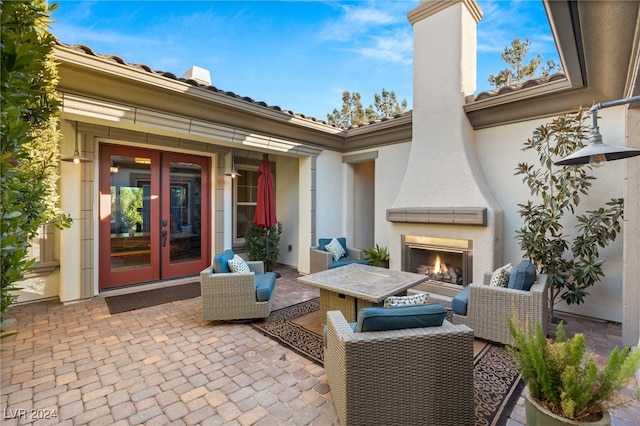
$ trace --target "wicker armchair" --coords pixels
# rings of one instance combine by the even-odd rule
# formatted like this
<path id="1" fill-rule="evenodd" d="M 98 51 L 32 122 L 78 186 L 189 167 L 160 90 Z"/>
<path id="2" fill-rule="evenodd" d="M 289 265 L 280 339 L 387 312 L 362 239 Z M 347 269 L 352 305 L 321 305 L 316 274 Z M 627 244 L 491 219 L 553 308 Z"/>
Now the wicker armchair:
<path id="1" fill-rule="evenodd" d="M 264 273 L 264 265 L 262 261 L 250 261 L 246 262 L 250 269 L 251 273 L 215 273 L 212 266 L 200 272 L 202 319 L 210 321 L 217 320 L 237 320 L 242 319 L 265 318 L 270 315 L 273 303 L 273 295 L 266 301 L 258 301 L 256 295 L 256 287 L 255 280 L 257 274 L 264 274 L 275 282 L 275 274 L 271 272 Z"/>
<path id="2" fill-rule="evenodd" d="M 342 238 L 338 238 L 338 240 L 344 242 L 346 256 L 336 261 L 332 257 L 331 253 L 323 249 L 322 244 L 327 244 L 332 239 L 325 239 L 321 238 L 318 245 L 310 247 L 310 273 L 314 273 L 354 263 L 369 264 L 368 260 L 364 259 L 364 253 L 362 250 L 353 248 L 346 247 L 346 239 Z"/>
<path id="3" fill-rule="evenodd" d="M 447 426 L 474 425 L 474 406 L 473 331 L 464 325 L 453 325 L 446 321 L 442 326 L 358 333 L 354 332 L 340 311 L 328 311 L 327 316 L 327 344 L 325 350 L 325 368 L 338 417 L 342 425 L 430 425 Z"/>
<path id="4" fill-rule="evenodd" d="M 475 337 L 495 342 L 511 345 L 515 342 L 509 331 L 507 318 L 515 314 L 522 325 L 528 324 L 534 331 L 536 322 L 540 321 L 544 334 L 548 335 L 548 285 L 547 274 L 537 274 L 536 280 L 529 291 L 511 289 L 503 287 L 486 286 L 491 278 L 491 274 L 484 274 L 484 284 L 469 284 L 469 296 L 466 316 L 453 313 L 452 322 L 456 324 L 463 324 L 473 329 Z"/>

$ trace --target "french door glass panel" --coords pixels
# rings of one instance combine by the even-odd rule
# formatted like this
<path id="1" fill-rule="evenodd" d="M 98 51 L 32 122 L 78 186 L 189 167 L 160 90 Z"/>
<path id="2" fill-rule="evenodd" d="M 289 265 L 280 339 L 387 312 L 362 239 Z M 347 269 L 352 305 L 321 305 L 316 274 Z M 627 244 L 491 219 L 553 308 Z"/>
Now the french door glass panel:
<path id="1" fill-rule="evenodd" d="M 159 219 L 160 205 L 159 201 L 160 181 L 160 153 L 155 151 L 108 145 L 101 145 L 99 197 L 99 287 L 103 289 L 160 279 Z"/>
<path id="2" fill-rule="evenodd" d="M 171 226 L 170 233 L 170 263 L 176 263 L 197 260 L 201 259 L 202 235 L 201 231 L 202 213 L 201 195 L 202 191 L 201 178 L 202 172 L 200 164 L 182 162 L 170 162 L 170 222 Z"/>
<path id="3" fill-rule="evenodd" d="M 111 206 L 111 271 L 118 270 L 146 267 L 151 266 L 151 247 L 150 232 L 151 212 L 150 207 L 151 159 L 118 155 L 111 155 L 110 159 L 112 163 L 110 188 Z"/>
<path id="4" fill-rule="evenodd" d="M 161 236 L 162 254 L 162 278 L 177 277 L 197 273 L 206 268 L 209 262 L 208 255 L 208 236 L 209 230 L 208 199 L 208 176 L 209 160 L 205 157 L 174 153 L 162 153 L 162 188 L 161 192 L 162 204 Z"/>

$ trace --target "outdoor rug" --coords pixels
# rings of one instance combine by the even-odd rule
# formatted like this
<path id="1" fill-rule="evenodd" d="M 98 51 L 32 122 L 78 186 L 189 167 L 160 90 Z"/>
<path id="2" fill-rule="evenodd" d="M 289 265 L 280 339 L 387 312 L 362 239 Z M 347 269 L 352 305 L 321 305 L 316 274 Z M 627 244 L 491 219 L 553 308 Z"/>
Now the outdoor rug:
<path id="1" fill-rule="evenodd" d="M 189 283 L 133 293 L 106 297 L 105 300 L 111 315 L 115 314 L 167 303 L 175 301 L 193 298 L 200 296 L 200 282 Z"/>
<path id="2" fill-rule="evenodd" d="M 506 351 L 502 345 L 497 345 L 475 339 L 474 344 L 474 366 L 475 412 L 477 426 L 489 426 L 505 424 L 519 397 L 524 386 L 513 359 Z M 319 321 L 319 299 L 317 298 L 273 311 L 267 319 L 252 323 L 253 327 L 287 347 L 318 364 L 323 366 L 323 341 L 321 327 L 309 325 Z"/>

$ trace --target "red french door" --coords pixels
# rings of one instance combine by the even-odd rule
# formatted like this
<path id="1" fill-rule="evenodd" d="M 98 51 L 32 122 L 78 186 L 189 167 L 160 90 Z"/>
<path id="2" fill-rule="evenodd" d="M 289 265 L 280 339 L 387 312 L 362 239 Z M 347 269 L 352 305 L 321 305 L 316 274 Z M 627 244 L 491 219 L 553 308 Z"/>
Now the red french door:
<path id="1" fill-rule="evenodd" d="M 209 158 L 198 156 L 111 145 L 101 145 L 99 212 L 99 288 L 104 289 L 196 274 L 209 265 L 209 173 L 210 167 Z"/>

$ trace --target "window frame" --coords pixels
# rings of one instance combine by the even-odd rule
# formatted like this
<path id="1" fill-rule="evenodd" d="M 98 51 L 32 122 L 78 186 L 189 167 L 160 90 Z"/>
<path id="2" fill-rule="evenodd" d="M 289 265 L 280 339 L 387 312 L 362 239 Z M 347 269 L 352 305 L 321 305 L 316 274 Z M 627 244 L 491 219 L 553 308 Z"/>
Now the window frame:
<path id="1" fill-rule="evenodd" d="M 243 247 L 245 243 L 244 237 L 238 237 L 238 206 L 257 206 L 257 195 L 255 201 L 241 202 L 238 201 L 238 187 L 239 179 L 235 177 L 232 181 L 232 188 L 233 192 L 232 201 L 232 219 L 233 223 L 232 230 L 233 233 L 232 238 L 232 243 L 233 247 Z M 258 165 L 242 164 L 236 163 L 236 167 L 239 174 L 242 175 L 248 176 L 250 172 L 258 172 Z M 257 181 L 259 176 L 259 172 L 256 177 L 255 186 L 257 192 Z M 252 221 L 253 217 L 248 219 Z"/>
<path id="2" fill-rule="evenodd" d="M 40 227 L 38 235 L 30 240 L 31 244 L 29 256 L 32 259 L 36 259 L 33 265 L 30 267 L 24 277 L 29 278 L 50 275 L 60 264 L 59 260 L 55 258 L 54 241 L 55 243 L 55 227 L 50 224 L 45 224 Z"/>

